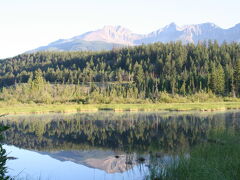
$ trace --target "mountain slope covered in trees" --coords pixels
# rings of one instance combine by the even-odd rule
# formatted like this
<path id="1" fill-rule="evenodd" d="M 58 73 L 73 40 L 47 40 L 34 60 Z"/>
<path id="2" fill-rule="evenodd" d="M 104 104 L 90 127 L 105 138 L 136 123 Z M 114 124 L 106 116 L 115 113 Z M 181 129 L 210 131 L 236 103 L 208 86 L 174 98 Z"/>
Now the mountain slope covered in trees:
<path id="1" fill-rule="evenodd" d="M 170 43 L 165 44 L 159 43 L 129 48 L 125 48 L 118 50 L 98 52 L 45 52 L 19 55 L 13 58 L 2 60 L 0 63 L 0 86 L 3 87 L 24 83 L 30 83 L 37 79 L 40 83 L 44 81 L 53 84 L 73 84 L 82 86 L 88 84 L 91 88 L 91 92 L 95 90 L 99 93 L 103 93 L 107 96 L 114 92 L 119 96 L 126 97 L 132 96 L 142 98 L 154 98 L 158 97 L 160 92 L 166 92 L 172 94 L 179 94 L 183 95 L 192 94 L 202 91 L 207 92 L 212 92 L 217 95 L 228 96 L 240 96 L 240 45 L 236 43 L 226 44 L 219 45 L 217 42 L 211 42 L 196 45 L 192 44 Z M 97 88 L 92 86 L 97 84 Z"/>

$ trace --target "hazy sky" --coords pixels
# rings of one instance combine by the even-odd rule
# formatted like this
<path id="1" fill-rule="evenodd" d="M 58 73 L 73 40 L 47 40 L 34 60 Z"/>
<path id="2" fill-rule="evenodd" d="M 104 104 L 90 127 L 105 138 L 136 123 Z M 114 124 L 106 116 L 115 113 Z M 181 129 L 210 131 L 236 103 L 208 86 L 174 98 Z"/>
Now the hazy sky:
<path id="1" fill-rule="evenodd" d="M 0 58 L 10 57 L 34 48 L 44 45 L 61 38 L 69 38 L 73 36 L 78 35 L 87 31 L 98 29 L 106 25 L 122 25 L 137 33 L 147 33 L 160 28 L 174 21 L 178 25 L 212 22 L 224 28 L 228 28 L 240 22 L 240 0 L 0 0 Z"/>

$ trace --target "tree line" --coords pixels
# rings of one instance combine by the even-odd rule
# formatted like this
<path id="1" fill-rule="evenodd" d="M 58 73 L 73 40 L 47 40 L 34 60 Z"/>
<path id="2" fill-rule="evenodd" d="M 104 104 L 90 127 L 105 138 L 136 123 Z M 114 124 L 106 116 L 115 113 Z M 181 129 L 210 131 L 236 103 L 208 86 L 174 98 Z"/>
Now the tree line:
<path id="1" fill-rule="evenodd" d="M 92 87 L 101 84 L 105 86 L 97 93 L 107 93 L 111 92 L 111 88 L 118 92 L 127 96 L 128 92 L 138 98 L 149 98 L 156 97 L 161 92 L 184 95 L 193 94 L 200 92 L 211 92 L 217 95 L 225 96 L 240 97 L 240 44 L 236 43 L 224 43 L 220 45 L 216 42 L 210 41 L 196 44 L 183 44 L 180 42 L 175 42 L 165 44 L 161 43 L 116 49 L 111 51 L 95 52 L 39 52 L 31 54 L 24 54 L 11 58 L 0 61 L 0 87 L 6 87 L 19 84 L 32 82 L 37 77 L 41 76 L 43 80 L 50 84 L 62 84 L 66 85 L 73 84 L 83 86 L 87 84 Z"/>

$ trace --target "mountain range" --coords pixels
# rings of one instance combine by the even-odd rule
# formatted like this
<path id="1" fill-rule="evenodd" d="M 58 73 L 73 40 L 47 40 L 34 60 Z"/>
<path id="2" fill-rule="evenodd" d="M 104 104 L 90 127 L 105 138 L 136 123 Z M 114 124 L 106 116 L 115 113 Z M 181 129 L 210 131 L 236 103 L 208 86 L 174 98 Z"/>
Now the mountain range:
<path id="1" fill-rule="evenodd" d="M 207 23 L 192 25 L 179 26 L 173 23 L 150 33 L 146 34 L 140 34 L 134 33 L 130 30 L 121 26 L 105 26 L 102 28 L 94 31 L 90 31 L 80 35 L 73 37 L 69 39 L 60 39 L 45 46 L 40 47 L 36 49 L 27 52 L 46 51 L 89 51 L 110 50 L 114 48 L 118 48 L 126 46 L 134 46 L 144 44 L 148 44 L 152 43 L 159 42 L 165 43 L 173 41 L 181 41 L 184 43 L 193 43 L 197 44 L 198 42 L 212 40 L 216 40 L 220 43 L 223 43 L 225 41 L 229 43 L 232 42 L 240 42 L 240 24 L 236 24 L 235 26 L 228 29 L 224 29 L 212 23 Z"/>

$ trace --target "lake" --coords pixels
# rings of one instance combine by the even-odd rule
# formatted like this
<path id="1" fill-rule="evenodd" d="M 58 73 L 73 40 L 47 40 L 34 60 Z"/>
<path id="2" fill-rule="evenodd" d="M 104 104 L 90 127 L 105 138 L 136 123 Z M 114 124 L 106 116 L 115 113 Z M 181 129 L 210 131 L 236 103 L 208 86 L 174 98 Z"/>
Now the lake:
<path id="1" fill-rule="evenodd" d="M 14 116 L 8 116 L 2 119 L 2 124 L 7 125 L 11 128 L 4 133 L 4 147 L 7 151 L 8 155 L 11 159 L 7 161 L 8 171 L 9 175 L 18 179 L 35 179 L 64 180 L 68 179 L 72 180 L 79 179 L 109 179 L 122 180 L 130 179 L 135 180 L 147 178 L 152 171 L 153 168 L 157 166 L 163 168 L 171 163 L 174 158 L 178 157 L 178 153 L 183 153 L 187 156 L 191 148 L 201 143 L 208 143 L 211 133 L 225 130 L 238 131 L 240 127 L 240 111 L 214 112 L 139 112 L 117 113 L 106 111 L 101 112 L 72 114 L 66 115 L 61 114 Z"/>

